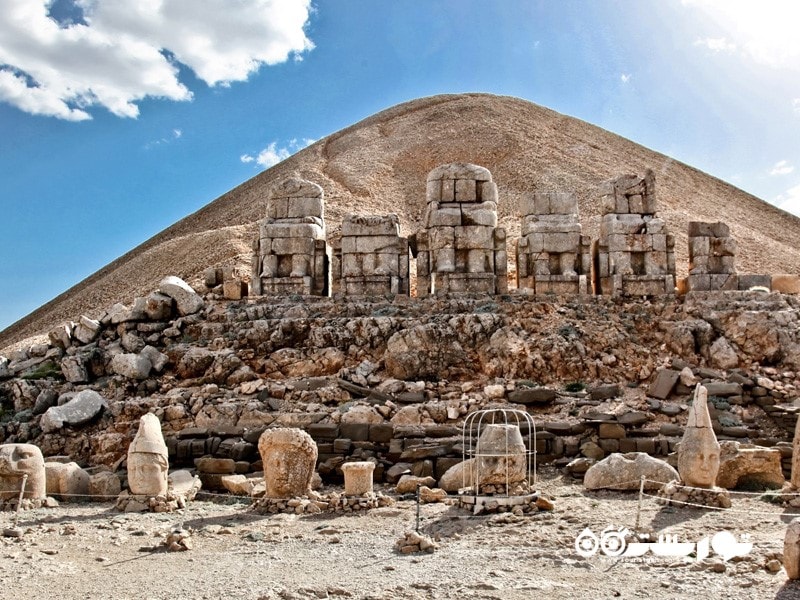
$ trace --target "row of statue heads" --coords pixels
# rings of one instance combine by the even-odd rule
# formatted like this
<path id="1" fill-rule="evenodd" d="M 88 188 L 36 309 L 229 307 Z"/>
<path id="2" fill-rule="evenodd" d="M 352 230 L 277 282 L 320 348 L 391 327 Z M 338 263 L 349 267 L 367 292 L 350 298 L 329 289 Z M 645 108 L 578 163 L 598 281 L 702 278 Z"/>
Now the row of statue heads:
<path id="1" fill-rule="evenodd" d="M 272 428 L 264 431 L 257 442 L 264 475 L 264 498 L 285 499 L 306 496 L 311 492 L 318 456 L 316 443 L 306 431 L 294 428 Z M 683 436 L 677 451 L 677 470 L 679 479 L 671 484 L 707 491 L 714 494 L 727 493 L 716 486 L 720 465 L 720 445 L 714 432 L 707 402 L 707 390 L 703 385 L 697 385 Z M 158 418 L 151 413 L 140 418 L 138 431 L 129 446 L 127 456 L 127 489 L 119 497 L 145 499 L 168 496 L 172 492 L 168 454 Z M 60 463 L 46 463 L 40 449 L 33 444 L 11 443 L 0 445 L 0 508 L 25 499 L 31 506 L 40 506 L 48 494 L 58 493 L 50 476 L 50 468 Z M 364 461 L 344 464 L 345 494 L 359 495 L 372 492 L 373 462 Z M 787 489 L 800 489 L 800 420 L 799 425 L 795 432 L 791 480 Z M 488 432 L 499 436 L 506 450 L 511 446 L 508 439 L 516 439 L 525 451 L 518 430 L 513 438 L 504 430 L 500 432 Z M 509 470 L 519 470 L 517 463 L 507 463 L 499 470 L 485 464 L 480 468 L 487 472 L 502 471 L 508 477 Z M 482 435 L 479 444 L 490 446 L 495 440 Z M 467 467 L 472 458 L 459 466 Z"/>
<path id="2" fill-rule="evenodd" d="M 315 183 L 297 178 L 286 179 L 271 190 L 265 219 L 260 224 L 253 255 L 252 290 L 255 295 L 373 295 L 410 293 L 409 255 L 416 257 L 417 295 L 469 292 L 500 294 L 508 291 L 508 252 L 505 228 L 498 227 L 498 189 L 488 169 L 474 164 L 456 163 L 439 166 L 428 174 L 426 185 L 426 207 L 421 230 L 407 238 L 401 236 L 398 215 L 346 215 L 341 225 L 341 238 L 328 243 L 326 238 L 323 189 Z M 642 176 L 624 175 L 603 183 L 601 190 L 603 213 L 598 241 L 583 235 L 574 193 L 531 193 L 520 200 L 521 234 L 516 244 L 517 288 L 524 293 L 639 295 L 671 294 L 676 290 L 674 239 L 657 213 L 654 173 L 649 170 Z M 697 243 L 690 243 L 690 280 L 696 289 L 721 289 L 732 280 L 735 245 L 723 223 L 692 223 L 689 236 L 699 236 Z"/>

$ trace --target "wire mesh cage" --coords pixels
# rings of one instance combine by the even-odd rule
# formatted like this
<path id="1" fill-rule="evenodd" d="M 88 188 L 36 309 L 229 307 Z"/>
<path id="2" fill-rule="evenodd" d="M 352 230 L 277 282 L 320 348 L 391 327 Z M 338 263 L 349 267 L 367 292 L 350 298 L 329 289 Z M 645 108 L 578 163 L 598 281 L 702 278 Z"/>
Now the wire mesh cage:
<path id="1" fill-rule="evenodd" d="M 465 467 L 462 471 L 462 495 L 505 497 L 529 495 L 536 489 L 536 428 L 534 420 L 527 412 L 508 408 L 490 408 L 471 413 L 466 417 L 462 427 L 463 450 L 462 457 Z"/>

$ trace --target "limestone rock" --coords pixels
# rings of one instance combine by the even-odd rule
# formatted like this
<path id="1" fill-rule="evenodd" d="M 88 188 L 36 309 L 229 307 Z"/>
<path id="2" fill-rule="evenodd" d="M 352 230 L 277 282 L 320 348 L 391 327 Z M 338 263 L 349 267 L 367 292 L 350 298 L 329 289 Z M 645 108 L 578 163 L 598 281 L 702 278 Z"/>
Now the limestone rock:
<path id="1" fill-rule="evenodd" d="M 121 491 L 121 483 L 119 478 L 115 473 L 108 471 L 101 471 L 90 476 L 88 484 L 88 493 L 94 501 L 109 501 L 117 497 Z"/>
<path id="2" fill-rule="evenodd" d="M 769 448 L 740 443 L 735 441 L 721 441 L 720 467 L 716 482 L 717 486 L 729 489 L 740 487 L 750 490 L 759 489 L 774 489 L 779 488 L 785 483 L 782 471 L 780 451 L 776 448 Z"/>
<path id="3" fill-rule="evenodd" d="M 131 353 L 122 353 L 114 356 L 111 361 L 110 368 L 113 373 L 132 379 L 143 380 L 149 376 L 152 369 L 152 364 L 145 356 Z"/>
<path id="4" fill-rule="evenodd" d="M 77 340 L 83 344 L 88 344 L 95 340 L 99 334 L 101 329 L 101 325 L 99 321 L 95 320 L 83 315 L 80 318 L 74 329 L 73 335 Z"/>
<path id="5" fill-rule="evenodd" d="M 72 356 L 66 356 L 61 360 L 60 367 L 66 381 L 72 383 L 84 383 L 89 381 L 89 375 L 83 358 L 79 355 L 74 355 Z"/>
<path id="6" fill-rule="evenodd" d="M 252 496 L 256 485 L 262 481 L 262 477 L 247 477 L 241 474 L 235 474 L 233 475 L 225 475 L 221 477 L 221 481 L 224 488 L 232 494 L 240 496 Z"/>
<path id="7" fill-rule="evenodd" d="M 41 418 L 40 426 L 45 433 L 53 432 L 65 426 L 80 426 L 89 422 L 102 412 L 107 406 L 106 400 L 96 392 L 92 390 L 83 390 L 65 404 L 49 408 Z"/>
<path id="8" fill-rule="evenodd" d="M 267 429 L 259 438 L 258 447 L 262 460 L 267 498 L 291 498 L 305 495 L 309 492 L 318 454 L 317 447 L 310 435 L 300 429 L 288 428 Z"/>
<path id="9" fill-rule="evenodd" d="M 785 536 L 783 551 L 783 565 L 789 580 L 794 580 L 800 579 L 800 519 L 796 518 L 789 523 Z"/>
<path id="10" fill-rule="evenodd" d="M 214 354 L 206 348 L 198 347 L 191 347 L 183 356 L 180 360 L 177 366 L 177 373 L 180 378 L 184 379 L 188 379 L 202 376 L 206 371 L 214 362 Z"/>
<path id="11" fill-rule="evenodd" d="M 200 478 L 192 475 L 190 471 L 183 469 L 179 469 L 168 474 L 168 488 L 173 495 L 185 501 L 193 500 L 196 495 L 200 490 L 202 486 Z"/>
<path id="12" fill-rule="evenodd" d="M 442 476 L 439 481 L 439 487 L 448 492 L 456 492 L 462 488 L 474 486 L 474 481 L 475 465 L 476 459 L 472 458 L 456 464 L 449 468 Z"/>
<path id="13" fill-rule="evenodd" d="M 485 426 L 478 439 L 476 453 L 477 461 L 475 467 L 479 485 L 516 483 L 523 481 L 527 478 L 526 464 L 526 448 L 518 426 L 507 424 L 490 424 Z"/>
<path id="14" fill-rule="evenodd" d="M 584 488 L 591 490 L 603 489 L 622 490 L 639 490 L 641 476 L 646 479 L 643 489 L 650 490 L 659 489 L 662 485 L 679 477 L 678 472 L 666 462 L 641 452 L 633 452 L 625 454 L 615 453 L 589 467 L 584 476 Z"/>
<path id="15" fill-rule="evenodd" d="M 141 350 L 140 355 L 148 360 L 151 364 L 154 371 L 160 373 L 168 363 L 169 357 L 152 346 L 147 345 Z"/>
<path id="16" fill-rule="evenodd" d="M 399 494 L 415 493 L 418 485 L 432 487 L 436 485 L 436 480 L 432 477 L 422 477 L 406 474 L 401 476 L 396 486 L 395 491 Z"/>
<path id="17" fill-rule="evenodd" d="M 402 380 L 416 380 L 439 375 L 452 366 L 462 364 L 467 360 L 467 356 L 456 338 L 455 332 L 450 326 L 432 323 L 408 328 L 397 332 L 389 338 L 384 358 L 387 374 L 391 377 Z"/>
<path id="18" fill-rule="evenodd" d="M 739 361 L 738 355 L 724 336 L 717 339 L 710 347 L 710 362 L 713 367 L 721 369 L 732 369 L 738 367 Z"/>
<path id="19" fill-rule="evenodd" d="M 373 472 L 375 467 L 375 463 L 368 461 L 355 461 L 346 463 L 340 467 L 344 475 L 344 481 L 345 495 L 352 496 L 358 496 L 372 493 L 373 487 Z"/>
<path id="20" fill-rule="evenodd" d="M 203 308 L 204 304 L 202 297 L 195 292 L 186 282 L 179 278 L 174 276 L 167 276 L 160 282 L 158 292 L 170 297 L 174 300 L 179 314 L 182 316 L 193 314 Z"/>
<path id="21" fill-rule="evenodd" d="M 47 494 L 68 502 L 78 502 L 87 501 L 89 494 L 90 475 L 75 462 L 64 463 L 46 462 L 45 466 L 47 481 Z"/>
<path id="22" fill-rule="evenodd" d="M 420 503 L 426 503 L 443 502 L 447 497 L 447 492 L 440 488 L 431 488 L 427 486 L 420 486 Z"/>
<path id="23" fill-rule="evenodd" d="M 790 481 L 791 487 L 795 489 L 800 489 L 800 419 L 798 419 L 795 425 L 795 429 L 792 446 L 793 447 L 792 454 L 792 461 Z"/>

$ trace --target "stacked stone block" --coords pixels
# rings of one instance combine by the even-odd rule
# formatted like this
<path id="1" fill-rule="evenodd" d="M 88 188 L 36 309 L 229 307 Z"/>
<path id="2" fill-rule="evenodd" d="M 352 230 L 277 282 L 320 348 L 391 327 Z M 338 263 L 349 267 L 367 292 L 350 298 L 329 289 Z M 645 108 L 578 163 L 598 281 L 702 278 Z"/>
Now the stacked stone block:
<path id="1" fill-rule="evenodd" d="M 335 295 L 339 293 L 349 296 L 363 296 L 393 294 L 409 295 L 409 244 L 407 238 L 400 237 L 399 219 L 396 214 L 381 216 L 365 216 L 349 214 L 343 220 L 341 241 L 334 245 L 332 265 L 332 288 Z"/>
<path id="2" fill-rule="evenodd" d="M 581 234 L 582 230 L 578 217 L 577 197 L 570 193 L 536 193 L 523 197 L 519 208 L 523 218 L 520 237 L 517 244 L 517 289 L 534 293 L 585 294 L 590 292 L 591 246 L 589 237 Z"/>
<path id="3" fill-rule="evenodd" d="M 330 253 L 325 234 L 323 189 L 318 185 L 298 178 L 290 178 L 273 188 L 268 205 L 266 218 L 260 223 L 259 236 L 254 245 L 252 281 L 253 292 L 258 295 L 281 295 L 294 293 L 308 295 L 328 295 L 328 266 Z"/>
<path id="4" fill-rule="evenodd" d="M 640 296 L 652 296 L 675 293 L 675 277 L 674 237 L 667 231 L 665 222 L 657 216 L 657 206 L 655 192 L 655 176 L 649 169 L 644 176 L 624 175 L 604 183 L 602 192 L 603 212 L 600 228 L 600 237 L 594 250 L 595 266 L 595 291 L 607 295 Z"/>
<path id="5" fill-rule="evenodd" d="M 418 296 L 464 292 L 479 292 L 498 294 L 507 292 L 507 270 L 506 231 L 497 226 L 497 188 L 488 169 L 469 163 L 454 163 L 438 167 L 429 173 L 427 180 L 427 207 L 424 223 L 425 229 L 416 235 Z"/>
<path id="6" fill-rule="evenodd" d="M 706 222 L 689 222 L 688 230 L 689 270 L 688 283 L 688 290 L 693 291 L 724 290 L 738 290 L 738 278 L 735 267 L 736 241 L 730 235 L 729 227 L 725 223 L 719 222 L 710 223 Z"/>

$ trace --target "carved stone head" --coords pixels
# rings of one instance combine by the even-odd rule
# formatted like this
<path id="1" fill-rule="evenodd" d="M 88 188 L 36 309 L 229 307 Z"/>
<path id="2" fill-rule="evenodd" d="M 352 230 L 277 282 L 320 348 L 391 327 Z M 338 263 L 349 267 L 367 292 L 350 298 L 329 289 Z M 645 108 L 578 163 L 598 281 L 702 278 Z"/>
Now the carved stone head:
<path id="1" fill-rule="evenodd" d="M 699 384 L 696 388 L 693 402 L 689 415 L 685 432 L 678 450 L 678 471 L 682 482 L 688 486 L 707 488 L 714 487 L 720 466 L 720 445 L 713 430 L 707 404 L 707 389 Z"/>
<path id="2" fill-rule="evenodd" d="M 28 475 L 25 485 L 24 498 L 35 499 L 44 499 L 46 495 L 46 476 L 43 456 L 41 451 L 37 446 L 30 444 L 2 444 L 0 448 L 0 499 L 4 500 L 18 498 L 24 476 Z"/>
<path id="3" fill-rule="evenodd" d="M 160 422 L 155 415 L 149 413 L 141 417 L 137 434 L 129 448 L 127 461 L 129 490 L 132 494 L 152 496 L 163 495 L 167 493 L 168 465 L 168 453 L 161 430 Z"/>
<path id="4" fill-rule="evenodd" d="M 318 454 L 317 447 L 310 435 L 300 429 L 290 428 L 267 429 L 259 439 L 258 447 L 262 459 L 267 498 L 291 498 L 304 495 L 309 492 Z"/>

